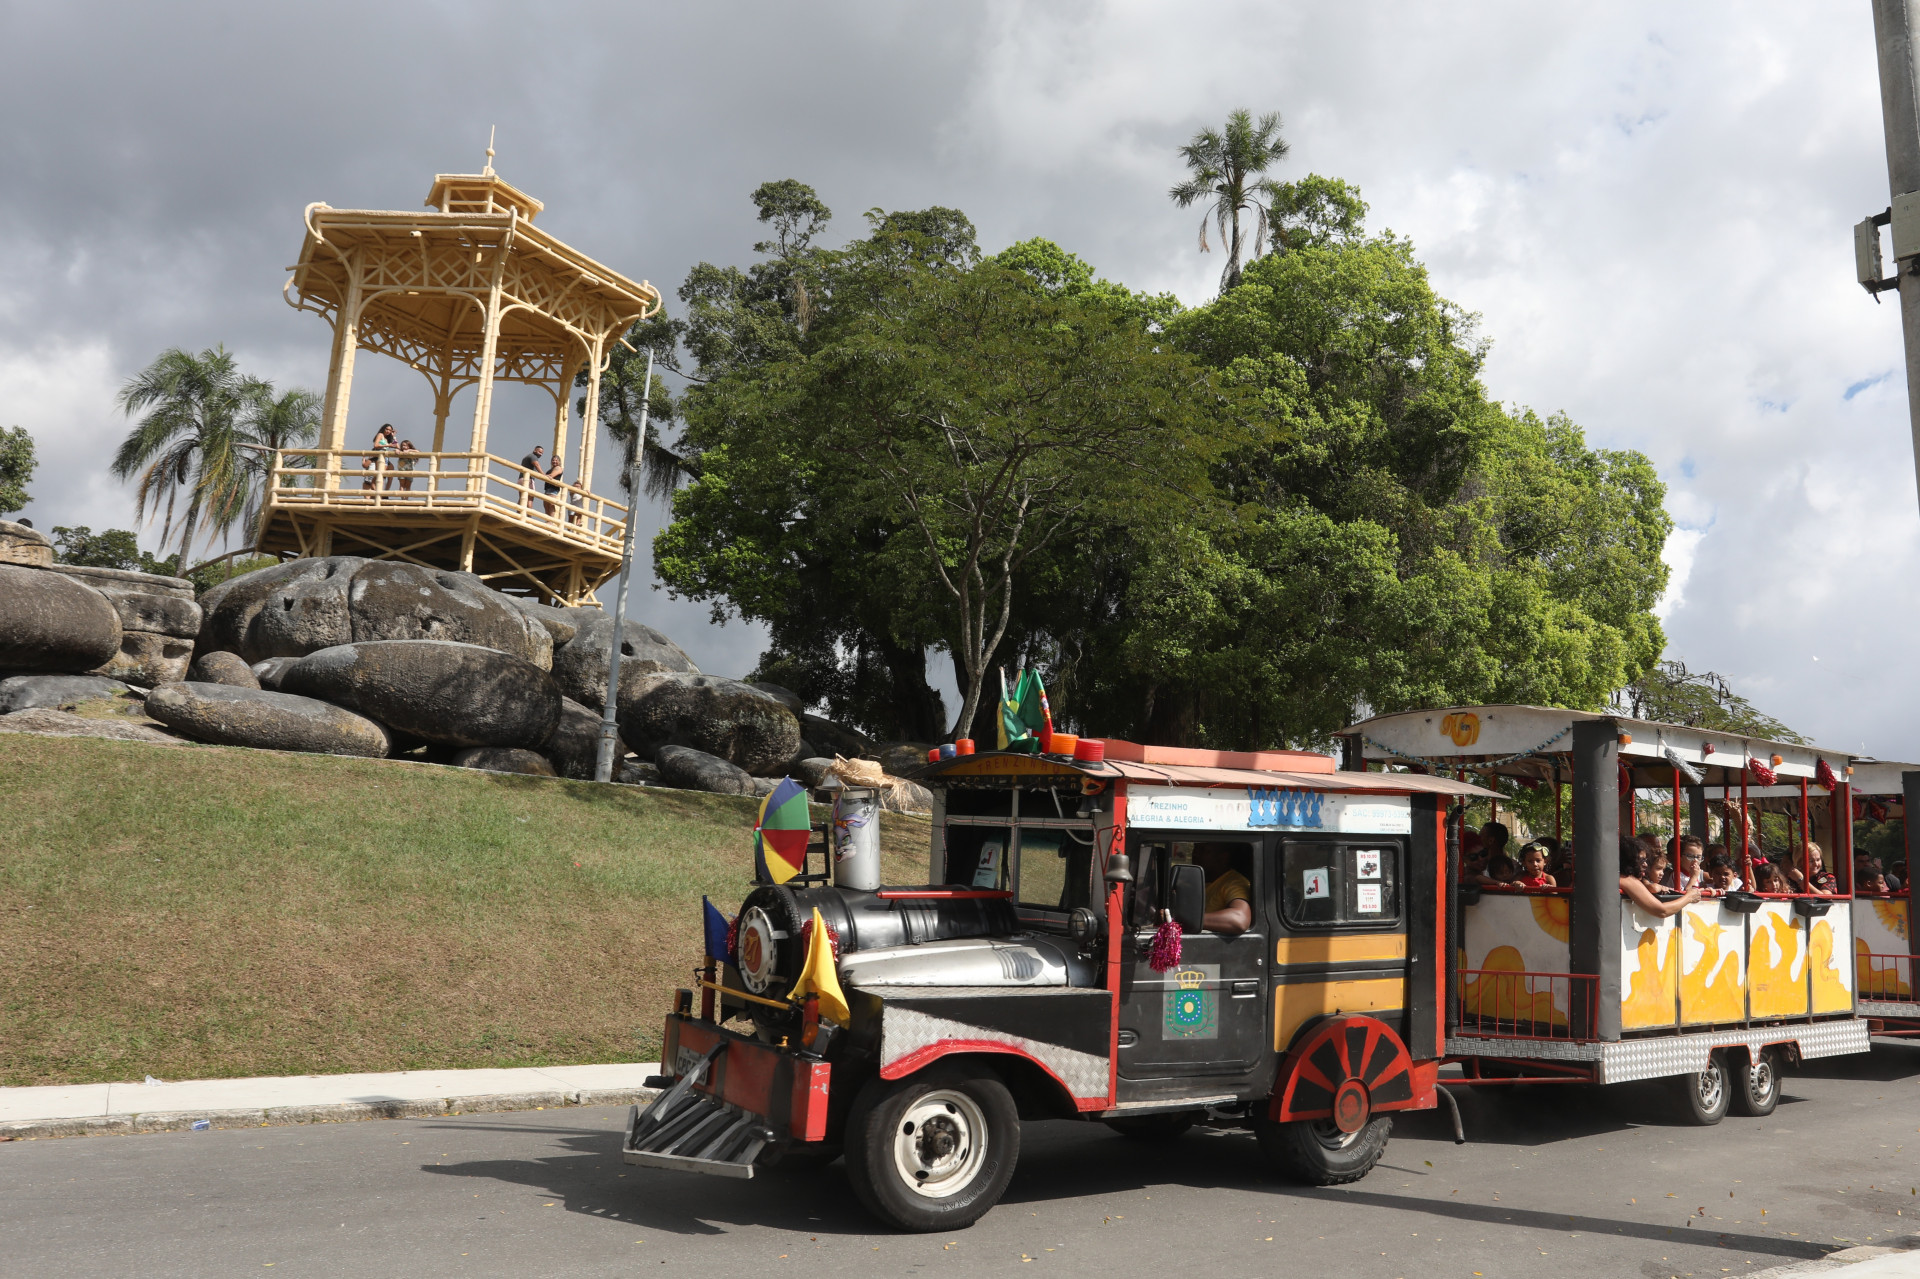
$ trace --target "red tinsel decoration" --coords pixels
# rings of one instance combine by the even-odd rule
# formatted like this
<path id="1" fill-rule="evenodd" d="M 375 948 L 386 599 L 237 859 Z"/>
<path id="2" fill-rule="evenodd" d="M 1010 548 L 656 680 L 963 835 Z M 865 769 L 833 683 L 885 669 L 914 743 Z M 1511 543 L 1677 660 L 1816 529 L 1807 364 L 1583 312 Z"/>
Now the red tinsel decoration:
<path id="1" fill-rule="evenodd" d="M 1771 767 L 1756 758 L 1747 760 L 1747 769 L 1761 786 L 1771 786 L 1775 784 L 1777 775 Z"/>
<path id="2" fill-rule="evenodd" d="M 1839 784 L 1838 779 L 1825 759 L 1821 757 L 1816 764 L 1816 782 L 1830 792 L 1835 791 Z"/>
<path id="3" fill-rule="evenodd" d="M 1890 811 L 1889 807 L 1883 803 L 1869 800 L 1866 804 L 1866 810 L 1876 822 L 1887 822 Z"/>
<path id="4" fill-rule="evenodd" d="M 726 936 L 726 957 L 730 960 L 737 960 L 738 950 L 738 937 L 739 919 L 737 916 L 729 921 Z"/>
<path id="5" fill-rule="evenodd" d="M 841 943 L 836 929 L 829 923 L 827 927 L 829 941 L 833 959 L 837 963 L 841 957 Z M 800 936 L 802 954 L 804 955 L 810 946 L 813 923 L 809 918 L 803 925 Z"/>
<path id="6" fill-rule="evenodd" d="M 1168 916 L 1162 921 L 1155 933 L 1149 954 L 1148 965 L 1153 971 L 1163 973 L 1179 966 L 1182 953 L 1182 928 Z"/>

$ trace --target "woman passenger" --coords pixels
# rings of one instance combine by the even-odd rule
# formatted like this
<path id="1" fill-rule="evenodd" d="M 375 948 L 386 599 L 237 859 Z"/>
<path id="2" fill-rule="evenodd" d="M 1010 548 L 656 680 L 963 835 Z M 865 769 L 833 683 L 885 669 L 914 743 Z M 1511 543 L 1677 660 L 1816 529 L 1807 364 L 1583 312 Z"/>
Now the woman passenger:
<path id="1" fill-rule="evenodd" d="M 1837 890 L 1837 880 L 1834 874 L 1825 866 L 1823 853 L 1819 845 L 1809 840 L 1806 846 L 1807 865 L 1811 868 L 1811 874 L 1803 877 L 1807 884 L 1805 891 L 1820 895 L 1833 895 Z"/>
<path id="2" fill-rule="evenodd" d="M 1619 854 L 1620 861 L 1619 888 L 1623 896 L 1646 913 L 1658 917 L 1669 917 L 1702 898 L 1699 889 L 1691 889 L 1668 901 L 1661 901 L 1640 878 L 1643 850 L 1638 840 L 1621 838 Z"/>

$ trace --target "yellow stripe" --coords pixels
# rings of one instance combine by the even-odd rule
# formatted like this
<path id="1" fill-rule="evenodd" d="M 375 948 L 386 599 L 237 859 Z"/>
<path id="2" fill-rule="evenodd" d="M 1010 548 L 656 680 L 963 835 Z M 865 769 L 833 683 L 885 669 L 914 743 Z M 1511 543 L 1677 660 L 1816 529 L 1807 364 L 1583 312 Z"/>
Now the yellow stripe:
<path id="1" fill-rule="evenodd" d="M 1369 960 L 1404 960 L 1407 955 L 1407 940 L 1404 934 L 1368 934 L 1281 937 L 1276 944 L 1276 963 L 1281 965 L 1294 964 L 1343 962 Z"/>
<path id="2" fill-rule="evenodd" d="M 1285 1051 L 1301 1025 L 1313 1018 L 1326 1013 L 1397 1011 L 1403 1006 L 1405 979 L 1387 978 L 1317 983 L 1290 983 L 1275 987 L 1275 1051 Z"/>

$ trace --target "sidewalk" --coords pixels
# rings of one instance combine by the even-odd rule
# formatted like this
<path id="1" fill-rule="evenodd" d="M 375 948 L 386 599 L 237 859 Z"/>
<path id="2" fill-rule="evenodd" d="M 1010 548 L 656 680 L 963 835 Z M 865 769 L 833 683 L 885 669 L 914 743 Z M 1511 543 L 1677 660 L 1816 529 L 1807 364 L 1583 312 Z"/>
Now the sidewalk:
<path id="1" fill-rule="evenodd" d="M 653 1096 L 643 1081 L 659 1069 L 655 1063 L 503 1069 L 447 1070 L 167 1082 L 0 1088 L 0 1140 L 174 1131 L 200 1126 L 226 1128 L 502 1111 L 568 1106 L 629 1104 Z"/>

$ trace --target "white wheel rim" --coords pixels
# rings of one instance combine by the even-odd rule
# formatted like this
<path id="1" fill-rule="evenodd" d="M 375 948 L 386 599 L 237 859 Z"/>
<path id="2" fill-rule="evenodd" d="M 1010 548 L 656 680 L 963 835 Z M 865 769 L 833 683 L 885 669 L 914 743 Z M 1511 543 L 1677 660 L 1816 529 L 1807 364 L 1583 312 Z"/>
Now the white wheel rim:
<path id="1" fill-rule="evenodd" d="M 1763 1104 L 1770 1099 L 1776 1085 L 1776 1078 L 1770 1061 L 1763 1057 L 1751 1069 L 1751 1077 L 1750 1092 L 1755 1100 Z"/>
<path id="2" fill-rule="evenodd" d="M 760 907 L 753 907 L 741 919 L 737 934 L 737 966 L 743 982 L 751 993 L 764 994 L 773 982 L 777 961 L 775 930 L 771 921 Z"/>
<path id="3" fill-rule="evenodd" d="M 1711 1113 L 1718 1109 L 1725 1086 L 1724 1073 L 1716 1063 L 1710 1063 L 1707 1068 L 1700 1073 L 1697 1092 L 1699 1103 L 1703 1111 Z"/>
<path id="4" fill-rule="evenodd" d="M 1310 1132 L 1321 1146 L 1331 1151 L 1342 1151 L 1357 1143 L 1365 1129 L 1364 1125 L 1358 1132 L 1344 1133 L 1331 1119 L 1310 1121 Z"/>
<path id="5" fill-rule="evenodd" d="M 928 1198 L 945 1198 L 968 1188 L 983 1166 L 987 1149 L 987 1125 L 983 1111 L 973 1099 L 957 1090 L 939 1089 L 917 1098 L 902 1115 L 895 1133 L 893 1147 L 896 1172 L 902 1182 L 916 1194 Z"/>

